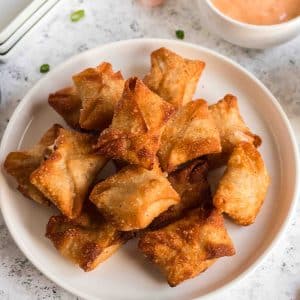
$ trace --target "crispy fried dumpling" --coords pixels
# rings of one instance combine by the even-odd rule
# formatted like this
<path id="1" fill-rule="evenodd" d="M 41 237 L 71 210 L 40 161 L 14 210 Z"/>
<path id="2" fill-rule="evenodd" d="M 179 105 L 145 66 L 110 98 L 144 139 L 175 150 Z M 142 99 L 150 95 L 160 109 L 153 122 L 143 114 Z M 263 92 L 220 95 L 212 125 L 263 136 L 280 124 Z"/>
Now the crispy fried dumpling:
<path id="1" fill-rule="evenodd" d="M 144 79 L 145 84 L 153 91 L 177 108 L 191 101 L 194 93 L 196 89 L 197 83 L 205 66 L 205 63 L 199 60 L 195 60 L 185 59 L 173 52 L 165 48 L 161 48 L 151 53 L 151 71 Z"/>
<path id="2" fill-rule="evenodd" d="M 48 157 L 31 175 L 30 179 L 31 183 L 43 193 L 63 214 L 69 218 L 74 218 L 80 215 L 83 202 L 87 196 L 90 186 L 101 168 L 105 165 L 107 160 L 102 156 L 94 153 L 93 147 L 97 139 L 93 135 L 80 133 L 67 130 L 60 128 L 58 137 L 54 143 L 53 150 Z"/>
<path id="3" fill-rule="evenodd" d="M 148 169 L 153 168 L 156 158 L 156 154 L 158 149 L 162 130 L 168 120 L 174 111 L 174 109 L 171 105 L 149 90 L 138 78 L 134 77 L 127 80 L 125 84 L 123 95 L 115 109 L 114 115 L 111 126 L 102 132 L 99 138 L 97 147 L 100 154 L 104 155 L 111 158 L 126 161 L 132 164 L 136 164 Z"/>
<path id="4" fill-rule="evenodd" d="M 264 201 L 270 181 L 268 173 L 261 156 L 253 144 L 242 142 L 235 147 L 229 159 L 226 171 L 220 181 L 213 199 L 213 203 L 218 210 L 227 214 L 236 223 L 242 225 L 249 225 L 253 223 Z"/>
<path id="5" fill-rule="evenodd" d="M 214 263 L 216 259 L 225 256 L 231 256 L 235 254 L 234 247 L 224 225 L 223 217 L 215 209 L 207 211 L 203 209 L 195 209 L 178 221 L 158 230 L 146 232 L 141 238 L 138 245 L 140 250 L 154 263 L 158 265 L 166 277 L 170 286 L 175 286 L 183 281 L 194 277 L 205 270 Z"/>
<path id="6" fill-rule="evenodd" d="M 209 158 L 209 164 L 213 167 L 217 167 L 226 164 L 227 161 L 233 149 L 238 143 L 243 142 L 253 143 L 256 147 L 260 145 L 261 141 L 260 137 L 252 133 L 245 123 L 239 111 L 238 102 L 236 97 L 232 95 L 226 95 L 225 97 L 213 105 L 209 106 L 209 109 L 215 122 L 220 134 L 222 149 L 222 154 L 210 155 Z"/>
<path id="7" fill-rule="evenodd" d="M 158 154 L 163 170 L 170 172 L 177 168 L 180 165 L 186 162 L 207 154 L 221 152 L 220 136 L 215 124 L 208 110 L 207 102 L 203 100 L 196 100 L 189 103 L 183 107 L 170 119 L 165 128 L 161 138 L 161 142 Z"/>
<path id="8" fill-rule="evenodd" d="M 89 68 L 73 76 L 73 82 L 82 101 L 82 108 L 80 111 L 80 117 L 79 119 L 80 127 L 87 130 L 102 130 L 107 127 L 108 127 L 112 119 L 115 105 L 120 98 L 122 94 L 125 82 L 120 71 L 115 73 L 113 72 L 111 64 L 105 62 L 95 68 Z"/>
<path id="9" fill-rule="evenodd" d="M 113 163 L 116 169 L 116 172 L 120 171 L 121 169 L 128 165 L 128 162 L 123 161 L 119 160 L 113 160 Z"/>
<path id="10" fill-rule="evenodd" d="M 113 225 L 106 221 L 104 219 L 99 213 L 96 208 L 90 208 L 84 210 L 80 216 L 72 220 L 69 219 L 63 215 L 53 216 L 49 219 L 46 231 L 46 237 L 51 240 L 58 251 L 64 256 L 80 266 L 85 271 L 91 271 L 98 265 L 107 259 L 125 243 L 131 236 L 127 233 L 122 233 L 116 229 Z"/>
<path id="11" fill-rule="evenodd" d="M 60 115 L 61 115 L 66 122 L 69 126 L 75 129 L 80 129 L 79 121 L 80 111 L 82 104 L 81 100 L 79 96 L 74 87 L 67 87 L 54 93 L 49 95 L 48 102 L 51 107 Z"/>
<path id="12" fill-rule="evenodd" d="M 24 196 L 33 200 L 41 204 L 49 205 L 50 203 L 47 199 L 35 186 L 30 183 L 30 176 L 33 171 L 39 167 L 43 160 L 48 147 L 53 144 L 58 135 L 60 125 L 55 124 L 45 133 L 41 139 L 38 144 L 37 144 L 29 150 L 14 152 L 9 153 L 4 163 L 4 167 L 9 174 L 13 176 L 17 180 L 18 184 L 18 189 Z"/>
<path id="13" fill-rule="evenodd" d="M 210 188 L 209 184 L 207 180 L 208 172 L 208 163 L 204 160 L 200 159 L 191 162 L 182 168 L 173 172 L 169 174 L 168 179 L 175 190 L 176 190 L 180 197 L 180 202 L 172 206 L 167 210 L 154 219 L 150 226 L 153 230 L 164 226 L 182 217 L 187 210 L 198 207 L 203 204 L 211 201 L 211 195 Z"/>
<path id="14" fill-rule="evenodd" d="M 171 206 L 179 202 L 179 196 L 161 171 L 157 166 L 151 170 L 147 170 L 141 167 L 131 165 L 124 168 L 116 174 L 97 184 L 93 189 L 90 195 L 90 199 L 98 208 L 102 214 L 120 230 L 127 231 L 144 228 L 148 226 L 154 218 Z"/>

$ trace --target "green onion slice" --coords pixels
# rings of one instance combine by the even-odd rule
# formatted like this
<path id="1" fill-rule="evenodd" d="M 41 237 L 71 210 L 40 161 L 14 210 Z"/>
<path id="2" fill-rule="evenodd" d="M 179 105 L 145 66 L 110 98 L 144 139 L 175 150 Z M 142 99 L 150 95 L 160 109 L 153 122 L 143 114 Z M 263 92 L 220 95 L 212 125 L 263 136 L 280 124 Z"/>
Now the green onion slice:
<path id="1" fill-rule="evenodd" d="M 71 21 L 73 22 L 77 22 L 85 16 L 85 11 L 83 10 L 76 10 L 78 11 L 74 11 L 70 16 Z"/>

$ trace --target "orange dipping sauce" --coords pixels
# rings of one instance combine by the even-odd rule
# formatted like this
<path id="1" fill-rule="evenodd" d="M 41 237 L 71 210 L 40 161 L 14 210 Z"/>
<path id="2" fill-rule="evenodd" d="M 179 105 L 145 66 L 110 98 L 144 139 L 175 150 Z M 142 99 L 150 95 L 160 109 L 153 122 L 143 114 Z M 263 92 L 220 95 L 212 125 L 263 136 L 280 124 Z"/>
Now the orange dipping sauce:
<path id="1" fill-rule="evenodd" d="M 218 9 L 224 14 L 236 20 L 241 22 L 246 23 L 257 25 L 271 25 L 280 23 L 285 22 L 296 17 L 300 15 L 300 0 L 211 0 L 214 6 Z"/>

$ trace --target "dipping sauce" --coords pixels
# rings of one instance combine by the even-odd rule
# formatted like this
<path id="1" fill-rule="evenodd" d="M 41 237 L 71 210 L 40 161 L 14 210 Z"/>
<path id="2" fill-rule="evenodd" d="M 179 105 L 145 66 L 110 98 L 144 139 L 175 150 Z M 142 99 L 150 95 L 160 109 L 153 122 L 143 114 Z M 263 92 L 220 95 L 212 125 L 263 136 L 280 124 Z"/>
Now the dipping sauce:
<path id="1" fill-rule="evenodd" d="M 163 4 L 164 0 L 140 0 L 140 2 L 144 5 L 149 7 L 153 7 L 158 6 Z"/>
<path id="2" fill-rule="evenodd" d="M 260 25 L 270 25 L 285 22 L 296 17 L 300 15 L 300 0 L 211 0 L 214 6 L 218 9 L 224 14 L 238 21 L 251 24 Z"/>

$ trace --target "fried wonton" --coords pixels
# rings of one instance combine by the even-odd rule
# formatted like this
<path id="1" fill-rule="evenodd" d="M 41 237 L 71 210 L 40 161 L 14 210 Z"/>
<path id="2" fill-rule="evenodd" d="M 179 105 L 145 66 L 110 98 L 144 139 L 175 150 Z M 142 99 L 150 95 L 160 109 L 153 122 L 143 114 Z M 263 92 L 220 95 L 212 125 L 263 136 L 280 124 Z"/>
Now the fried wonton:
<path id="1" fill-rule="evenodd" d="M 116 106 L 111 126 L 101 133 L 97 146 L 99 153 L 111 158 L 126 161 L 132 164 L 136 164 L 149 169 L 153 168 L 156 158 L 156 154 L 159 147 L 160 138 L 162 130 L 168 120 L 174 111 L 172 106 L 147 88 L 142 81 L 135 77 L 126 80 L 123 96 Z"/>
<path id="2" fill-rule="evenodd" d="M 168 210 L 164 212 L 154 219 L 150 226 L 152 230 L 155 229 L 160 228 L 167 225 L 183 216 L 185 212 L 190 209 L 198 207 L 203 204 L 211 201 L 211 195 L 210 188 L 209 184 L 207 180 L 208 172 L 208 165 L 206 161 L 199 159 L 200 160 L 193 161 L 189 163 L 184 167 L 169 174 L 168 179 L 175 190 L 176 190 L 180 197 L 180 201 L 178 204 L 171 206 Z"/>
<path id="3" fill-rule="evenodd" d="M 188 103 L 177 112 L 167 124 L 161 138 L 161 142 L 158 154 L 163 170 L 170 172 L 177 168 L 180 165 L 201 156 L 212 153 L 217 153 L 221 152 L 220 136 L 215 124 L 209 112 L 206 101 L 202 100 L 197 100 Z"/>
<path id="4" fill-rule="evenodd" d="M 131 165 L 124 168 L 116 174 L 97 184 L 90 195 L 90 199 L 98 208 L 102 214 L 120 230 L 127 231 L 144 228 L 148 226 L 154 218 L 171 206 L 179 202 L 179 196 L 161 171 L 156 165 L 151 171 L 138 166 Z"/>
<path id="5" fill-rule="evenodd" d="M 48 157 L 31 175 L 30 179 L 31 183 L 43 193 L 63 214 L 69 218 L 74 218 L 79 216 L 84 201 L 91 185 L 101 168 L 105 165 L 107 160 L 102 156 L 94 153 L 93 147 L 97 139 L 93 135 L 70 131 L 60 128 L 58 137 L 54 143 L 52 152 Z"/>
<path id="6" fill-rule="evenodd" d="M 120 98 L 122 94 L 125 82 L 120 71 L 114 73 L 111 64 L 105 62 L 95 68 L 89 68 L 73 76 L 73 81 L 82 102 L 82 108 L 80 111 L 80 117 L 79 119 L 80 127 L 87 130 L 102 130 L 110 125 L 113 115 L 115 105 Z"/>
<path id="7" fill-rule="evenodd" d="M 217 167 L 226 164 L 227 161 L 233 149 L 238 143 L 242 142 L 246 142 L 254 144 L 257 148 L 261 143 L 261 138 L 258 136 L 252 133 L 245 123 L 239 111 L 238 102 L 236 97 L 232 95 L 226 95 L 225 97 L 213 105 L 209 106 L 209 109 L 215 122 L 220 134 L 222 149 L 222 153 L 215 155 L 209 155 L 209 164 L 213 167 Z"/>
<path id="8" fill-rule="evenodd" d="M 224 225 L 223 217 L 215 209 L 207 211 L 203 209 L 195 209 L 186 216 L 178 221 L 158 230 L 146 232 L 141 238 L 138 245 L 140 250 L 153 262 L 158 265 L 165 275 L 170 286 L 175 286 L 183 281 L 194 277 L 205 270 L 218 258 L 225 256 L 231 256 L 235 254 L 234 247 Z"/>
<path id="9" fill-rule="evenodd" d="M 30 176 L 33 171 L 39 167 L 43 160 L 48 147 L 53 144 L 58 135 L 60 125 L 55 124 L 44 134 L 39 143 L 29 150 L 24 151 L 12 152 L 8 154 L 4 163 L 4 167 L 9 174 L 13 176 L 17 180 L 18 184 L 18 189 L 24 196 L 33 200 L 41 204 L 49 205 L 50 203 L 47 199 L 35 186 L 30 183 Z"/>
<path id="10" fill-rule="evenodd" d="M 96 208 L 90 208 L 84 210 L 80 216 L 72 220 L 62 215 L 52 216 L 49 220 L 46 231 L 46 237 L 51 240 L 58 251 L 64 256 L 80 266 L 85 271 L 91 271 L 98 265 L 107 259 L 125 243 L 131 236 L 127 233 L 123 233 L 117 230 L 113 225 L 106 221 L 104 219 L 99 213 Z"/>
<path id="11" fill-rule="evenodd" d="M 205 63 L 199 60 L 195 60 L 185 59 L 173 52 L 165 48 L 161 48 L 151 53 L 151 71 L 144 79 L 145 84 L 162 98 L 178 108 L 192 100 L 193 95 L 196 89 L 197 83 L 205 66 Z"/>
<path id="12" fill-rule="evenodd" d="M 242 225 L 249 225 L 253 223 L 264 201 L 270 181 L 268 173 L 261 156 L 253 144 L 242 142 L 235 147 L 229 159 L 226 171 L 220 181 L 212 202 L 218 210 L 227 214 L 236 223 Z"/>
<path id="13" fill-rule="evenodd" d="M 80 111 L 82 103 L 77 92 L 75 88 L 71 87 L 67 87 L 49 95 L 48 102 L 51 107 L 60 115 L 61 115 L 66 122 L 69 126 L 75 129 L 80 129 L 79 120 Z"/>
<path id="14" fill-rule="evenodd" d="M 120 171 L 120 170 L 128 165 L 128 163 L 124 161 L 118 160 L 113 160 L 113 162 L 117 172 Z"/>

